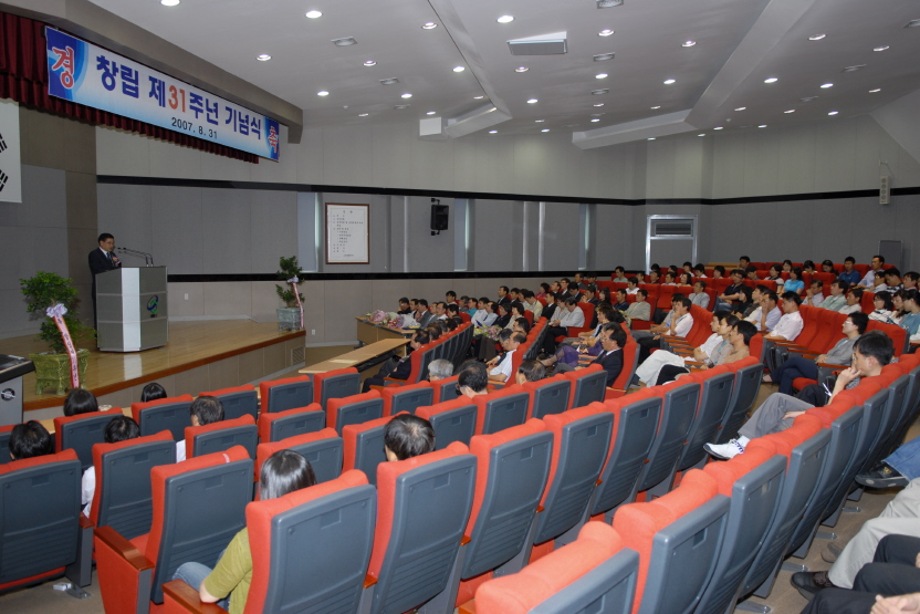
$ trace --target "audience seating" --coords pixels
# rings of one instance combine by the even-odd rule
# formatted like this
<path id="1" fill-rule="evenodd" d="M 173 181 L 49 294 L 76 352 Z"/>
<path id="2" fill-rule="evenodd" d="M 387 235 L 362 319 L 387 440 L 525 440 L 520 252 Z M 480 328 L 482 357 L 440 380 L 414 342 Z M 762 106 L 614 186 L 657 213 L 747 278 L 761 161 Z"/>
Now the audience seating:
<path id="1" fill-rule="evenodd" d="M 279 498 L 251 503 L 246 508 L 246 520 L 251 544 L 262 544 L 252 547 L 253 564 L 252 579 L 245 609 L 246 613 L 299 611 L 322 612 L 357 612 L 373 536 L 376 493 L 360 472 L 349 472 L 333 481 L 292 492 Z M 177 579 L 164 585 L 164 611 L 168 613 L 201 611 L 198 592 Z M 316 556 L 304 556 L 304 552 L 315 552 Z"/>
<path id="2" fill-rule="evenodd" d="M 702 446 L 708 442 L 715 441 L 720 425 L 731 398 L 735 377 L 735 373 L 730 369 L 730 365 L 722 365 L 709 370 L 695 372 L 679 381 L 697 381 L 701 386 L 698 408 L 690 428 L 689 437 L 677 464 L 677 471 L 682 472 L 693 467 L 702 468 L 709 458 Z"/>
<path id="3" fill-rule="evenodd" d="M 728 365 L 735 374 L 731 396 L 718 430 L 718 436 L 714 439 L 718 443 L 725 443 L 736 436 L 737 432 L 745 422 L 760 389 L 764 367 L 762 363 L 752 356 Z"/>
<path id="4" fill-rule="evenodd" d="M 565 373 L 565 377 L 569 378 L 572 382 L 572 388 L 569 405 L 570 409 L 586 406 L 593 402 L 604 400 L 606 392 L 606 371 L 598 364 L 592 364 L 587 367 Z"/>
<path id="5" fill-rule="evenodd" d="M 490 434 L 512 426 L 523 424 L 529 412 L 530 395 L 522 386 L 512 385 L 487 395 L 475 396 L 474 401 L 477 406 L 477 419 L 476 434 Z"/>
<path id="6" fill-rule="evenodd" d="M 0 464 L 4 464 L 10 462 L 9 440 L 12 430 L 16 425 L 6 425 L 4 426 L 0 426 Z"/>
<path id="7" fill-rule="evenodd" d="M 293 377 L 261 382 L 259 386 L 262 413 L 273 413 L 310 405 L 314 400 L 313 383 L 307 375 L 301 375 Z"/>
<path id="8" fill-rule="evenodd" d="M 525 382 L 522 387 L 530 393 L 530 413 L 528 417 L 541 418 L 547 415 L 562 413 L 568 409 L 571 395 L 571 380 L 562 375 L 555 376 L 534 382 Z"/>
<path id="9" fill-rule="evenodd" d="M 614 381 L 612 385 L 606 389 L 605 394 L 606 399 L 616 398 L 625 394 L 630 384 L 638 366 L 639 350 L 638 344 L 625 324 L 620 324 L 627 334 L 624 348 L 622 348 L 623 356 L 623 367 L 620 374 Z"/>
<path id="10" fill-rule="evenodd" d="M 183 463 L 154 467 L 151 472 L 153 503 L 153 520 L 150 533 L 128 540 L 109 526 L 96 528 L 94 541 L 100 592 L 106 612 L 145 613 L 154 604 L 163 604 L 162 585 L 172 577 L 179 565 L 189 560 L 191 553 L 198 562 L 213 567 L 221 553 L 235 534 L 245 526 L 244 508 L 252 497 L 253 462 L 244 448 L 237 446 L 223 452 L 189 459 Z"/>
<path id="11" fill-rule="evenodd" d="M 337 433 L 342 434 L 344 427 L 350 425 L 360 424 L 383 416 L 383 400 L 379 392 L 374 389 L 366 393 L 354 394 L 339 398 L 330 399 L 326 406 L 326 427 L 336 428 Z"/>
<path id="12" fill-rule="evenodd" d="M 186 451 L 186 459 L 222 451 L 234 446 L 241 446 L 249 452 L 250 458 L 255 458 L 258 441 L 258 430 L 252 415 L 245 414 L 237 418 L 220 421 L 212 424 L 194 427 L 187 427 L 185 431 Z"/>
<path id="13" fill-rule="evenodd" d="M 401 461 L 380 464 L 377 474 L 378 509 L 373 549 L 367 572 L 369 577 L 362 595 L 361 611 L 376 614 L 383 612 L 404 612 L 423 605 L 447 589 L 448 580 L 470 512 L 475 474 L 475 459 L 464 444 L 455 443 L 442 450 Z"/>
<path id="14" fill-rule="evenodd" d="M 636 552 L 623 547 L 622 539 L 616 531 L 603 523 L 593 522 L 583 527 L 575 541 L 524 568 L 520 573 L 495 579 L 483 584 L 476 593 L 473 609 L 461 607 L 460 614 L 500 612 L 504 614 L 523 614 L 527 612 L 538 612 L 546 614 L 614 614 L 629 611 L 634 600 L 639 558 Z"/>
<path id="15" fill-rule="evenodd" d="M 448 401 L 443 401 L 430 406 L 418 408 L 416 415 L 427 420 L 431 423 L 436 435 L 435 439 L 436 449 L 446 448 L 450 443 L 456 441 L 469 445 L 476 429 L 478 409 L 474 401 L 464 396 L 461 396 Z"/>
<path id="16" fill-rule="evenodd" d="M 304 407 L 282 410 L 270 413 L 264 412 L 260 414 L 258 421 L 259 440 L 263 443 L 278 441 L 295 435 L 318 431 L 325 427 L 326 415 L 318 403 L 311 403 Z"/>
<path id="17" fill-rule="evenodd" d="M 350 367 L 317 374 L 313 376 L 314 392 L 313 402 L 318 403 L 328 411 L 330 399 L 340 398 L 358 394 L 360 392 L 361 382 L 360 376 L 356 368 Z M 335 426 L 330 424 L 327 419 L 327 426 Z"/>
<path id="18" fill-rule="evenodd" d="M 333 429 L 326 428 L 319 431 L 301 434 L 274 442 L 260 443 L 257 449 L 255 468 L 257 481 L 259 479 L 263 463 L 275 453 L 282 450 L 291 450 L 300 454 L 311 464 L 316 478 L 317 483 L 326 482 L 336 479 L 341 475 L 343 464 L 343 441 Z"/>
<path id="19" fill-rule="evenodd" d="M 88 519 L 94 527 L 109 526 L 128 540 L 149 532 L 152 519 L 152 501 L 150 472 L 153 467 L 175 463 L 175 444 L 170 433 L 164 430 L 157 434 L 114 443 L 102 443 L 93 445 L 93 465 L 96 487 Z"/>
<path id="20" fill-rule="evenodd" d="M 458 385 L 458 374 L 453 376 L 439 380 L 429 382 L 433 390 L 433 404 L 438 403 L 456 398 L 459 394 L 457 389 Z"/>
<path id="21" fill-rule="evenodd" d="M 186 394 L 142 403 L 132 403 L 131 410 L 134 420 L 139 424 L 141 436 L 152 435 L 166 429 L 171 432 L 175 441 L 181 441 L 184 437 L 184 429 L 190 425 L 190 415 L 189 408 L 194 399 L 191 395 Z"/>
<path id="22" fill-rule="evenodd" d="M 383 416 L 389 416 L 404 412 L 415 414 L 416 409 L 420 406 L 433 404 L 433 389 L 427 381 L 421 381 L 416 383 L 389 389 L 385 388 L 380 390 L 383 401 Z"/>
<path id="23" fill-rule="evenodd" d="M 202 392 L 200 396 L 212 396 L 220 400 L 224 413 L 224 420 L 238 418 L 244 415 L 250 415 L 254 420 L 258 418 L 259 410 L 259 403 L 256 389 L 250 385 L 243 385 L 206 392 Z"/>
<path id="24" fill-rule="evenodd" d="M 384 439 L 386 426 L 392 418 L 388 416 L 364 422 L 360 424 L 349 425 L 344 428 L 342 436 L 344 453 L 343 462 L 343 470 L 357 469 L 363 471 L 372 485 L 376 485 L 377 469 L 378 465 L 387 462 Z"/>
<path id="25" fill-rule="evenodd" d="M 92 528 L 81 520 L 81 465 L 75 450 L 67 449 L 54 454 L 13 461 L 0 465 L 0 593 L 16 588 L 40 583 L 48 579 L 66 574 L 79 587 L 90 585 Z"/>
<path id="26" fill-rule="evenodd" d="M 70 417 L 58 416 L 53 419 L 56 452 L 66 449 L 74 449 L 84 469 L 92 465 L 93 460 L 92 451 L 93 444 L 104 442 L 104 430 L 113 417 L 124 415 L 120 408 L 113 408 L 108 410 L 78 414 Z"/>

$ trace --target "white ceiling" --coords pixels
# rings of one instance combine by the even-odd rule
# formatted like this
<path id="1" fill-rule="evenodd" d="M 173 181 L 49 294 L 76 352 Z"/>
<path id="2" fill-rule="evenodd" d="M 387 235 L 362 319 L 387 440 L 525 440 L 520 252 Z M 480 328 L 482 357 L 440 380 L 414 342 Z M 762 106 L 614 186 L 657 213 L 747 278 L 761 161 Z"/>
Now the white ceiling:
<path id="1" fill-rule="evenodd" d="M 303 109 L 305 126 L 378 123 L 425 118 L 429 110 L 446 121 L 491 104 L 497 108 L 494 118 L 507 120 L 495 125 L 475 124 L 476 129 L 495 129 L 501 134 L 537 133 L 542 129 L 572 133 L 579 147 L 594 147 L 690 130 L 707 134 L 718 125 L 728 130 L 766 128 L 820 121 L 864 114 L 920 88 L 920 28 L 905 28 L 908 21 L 920 18 L 918 0 L 628 0 L 620 7 L 597 10 L 594 0 L 183 0 L 177 7 L 163 7 L 158 0 L 90 0 L 97 5 Z M 565 55 L 511 56 L 507 40 L 565 31 L 568 49 Z M 358 45 L 336 48 L 331 39 L 354 36 Z M 615 52 L 613 61 L 594 62 L 594 54 Z M 323 12 L 321 19 L 309 20 L 303 14 L 313 8 Z M 516 17 L 511 24 L 499 24 L 495 19 L 504 13 Z M 399 78 L 397 85 L 380 85 L 380 79 Z M 440 25 L 431 31 L 420 27 L 429 20 Z M 272 54 L 268 63 L 255 60 L 259 53 Z M 865 64 L 859 71 L 844 73 L 844 67 Z M 616 31 L 609 37 L 597 36 L 604 27 Z M 813 43 L 808 36 L 821 33 L 827 37 Z M 598 88 L 610 89 L 606 95 L 591 95 Z M 779 80 L 770 86 L 763 81 L 772 75 Z M 362 65 L 369 58 L 378 62 L 373 68 Z M 515 73 L 516 66 L 528 66 L 529 72 Z M 697 41 L 694 47 L 681 47 L 686 40 Z M 461 74 L 451 71 L 454 66 L 467 67 Z M 885 45 L 890 48 L 876 53 L 873 48 Z"/>

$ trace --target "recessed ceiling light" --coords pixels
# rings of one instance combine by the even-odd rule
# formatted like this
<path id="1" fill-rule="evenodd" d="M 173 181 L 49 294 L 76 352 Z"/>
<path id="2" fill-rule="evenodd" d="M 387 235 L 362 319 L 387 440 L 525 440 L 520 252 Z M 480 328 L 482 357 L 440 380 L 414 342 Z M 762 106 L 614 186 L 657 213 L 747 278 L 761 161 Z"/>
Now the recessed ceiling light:
<path id="1" fill-rule="evenodd" d="M 881 88 L 876 88 L 869 90 L 869 93 L 877 93 L 881 91 Z"/>
<path id="2" fill-rule="evenodd" d="M 548 128 L 543 128 L 542 130 L 541 128 L 541 133 L 546 133 L 550 132 L 550 129 Z"/>
<path id="3" fill-rule="evenodd" d="M 336 46 L 343 47 L 355 45 L 357 44 L 357 40 L 354 37 L 350 36 L 336 39 L 332 39 L 332 43 Z"/>
<path id="4" fill-rule="evenodd" d="M 810 41 L 818 41 L 824 39 L 827 35 L 823 33 L 818 33 L 820 34 L 814 34 L 809 36 L 808 39 Z"/>
<path id="5" fill-rule="evenodd" d="M 609 89 L 604 88 L 606 89 L 599 89 L 590 91 L 592 95 L 604 95 L 608 93 L 609 93 Z"/>
<path id="6" fill-rule="evenodd" d="M 534 104 L 538 103 L 538 99 L 536 98 L 531 98 L 526 101 L 529 104 Z"/>
<path id="7" fill-rule="evenodd" d="M 405 99 L 409 99 L 412 98 L 412 94 L 408 92 L 401 94 L 401 98 Z"/>
<path id="8" fill-rule="evenodd" d="M 655 141 L 656 139 L 656 137 L 648 137 L 647 140 L 650 141 Z"/>
<path id="9" fill-rule="evenodd" d="M 795 109 L 789 109 L 784 111 L 784 114 L 790 114 L 795 112 Z"/>
<path id="10" fill-rule="evenodd" d="M 430 111 L 426 112 L 426 115 L 431 116 L 436 114 L 436 111 Z"/>
<path id="11" fill-rule="evenodd" d="M 593 104 L 594 107 L 599 108 L 604 106 L 606 104 L 602 102 L 603 103 L 597 103 Z"/>
<path id="12" fill-rule="evenodd" d="M 600 122 L 600 119 L 598 118 L 593 118 L 589 121 L 592 123 L 595 123 Z"/>
<path id="13" fill-rule="evenodd" d="M 825 83 L 820 86 L 821 89 L 828 89 L 832 87 L 833 87 L 834 84 L 829 82 L 827 83 Z"/>
<path id="14" fill-rule="evenodd" d="M 438 24 L 434 22 L 426 22 L 420 27 L 425 30 L 430 30 L 434 29 L 438 27 Z"/>
<path id="15" fill-rule="evenodd" d="M 456 66 L 451 70 L 456 73 L 461 73 L 465 71 L 465 67 L 463 66 Z"/>
<path id="16" fill-rule="evenodd" d="M 262 53 L 255 57 L 258 61 L 265 62 L 271 60 L 272 56 L 271 55 L 266 53 Z"/>
<path id="17" fill-rule="evenodd" d="M 535 123 L 544 123 L 545 121 L 545 119 L 537 119 L 536 118 Z"/>
<path id="18" fill-rule="evenodd" d="M 480 100 L 484 99 L 484 95 L 478 95 L 473 97 L 474 100 Z"/>
<path id="19" fill-rule="evenodd" d="M 873 50 L 875 52 L 880 52 L 888 50 L 891 47 L 888 45 L 879 45 L 881 46 L 874 47 Z"/>
<path id="20" fill-rule="evenodd" d="M 515 18 L 511 15 L 507 15 L 507 14 L 501 16 L 497 18 L 497 22 L 502 24 L 506 24 L 512 22 Z"/>
<path id="21" fill-rule="evenodd" d="M 525 72 L 529 71 L 529 68 L 525 66 L 519 66 L 514 69 L 516 73 L 525 73 Z"/>
<path id="22" fill-rule="evenodd" d="M 746 110 L 747 107 L 743 106 L 733 109 L 735 110 L 733 111 L 740 112 Z"/>
<path id="23" fill-rule="evenodd" d="M 370 114 L 368 113 L 361 113 L 357 115 L 360 117 L 366 117 Z"/>
<path id="24" fill-rule="evenodd" d="M 398 78 L 384 78 L 386 79 L 381 79 L 379 82 L 383 85 L 391 85 L 399 83 L 399 82 Z"/>
<path id="25" fill-rule="evenodd" d="M 613 60 L 615 56 L 614 51 L 609 53 L 605 53 L 597 54 L 593 56 L 593 61 L 597 62 Z"/>
<path id="26" fill-rule="evenodd" d="M 827 112 L 828 117 L 829 116 L 836 116 L 838 113 L 838 111 L 834 110 Z"/>
<path id="27" fill-rule="evenodd" d="M 704 137 L 707 135 L 704 133 L 700 133 L 696 136 L 700 137 Z"/>
<path id="28" fill-rule="evenodd" d="M 717 126 L 713 128 L 713 130 L 718 131 L 723 130 L 723 127 L 721 126 Z"/>
<path id="29" fill-rule="evenodd" d="M 920 19 L 915 19 L 906 23 L 904 27 L 907 28 L 913 28 L 920 27 Z"/>
<path id="30" fill-rule="evenodd" d="M 676 79 L 670 78 L 667 79 L 662 82 L 666 85 L 670 85 L 675 83 L 676 81 Z"/>
<path id="31" fill-rule="evenodd" d="M 393 109 L 398 110 L 403 110 L 410 107 L 412 105 L 406 104 L 401 104 L 397 105 L 394 105 Z"/>
<path id="32" fill-rule="evenodd" d="M 306 12 L 305 16 L 309 19 L 316 19 L 320 18 L 323 14 L 321 11 L 317 10 L 311 10 L 307 12 Z"/>
<path id="33" fill-rule="evenodd" d="M 769 84 L 770 84 L 774 83 L 778 81 L 778 78 L 774 77 L 769 77 L 764 80 L 764 83 Z"/>
<path id="34" fill-rule="evenodd" d="M 687 48 L 693 47 L 697 44 L 696 41 L 692 40 L 686 40 L 686 41 L 682 43 L 682 47 Z"/>
<path id="35" fill-rule="evenodd" d="M 763 124 L 756 126 L 760 129 L 766 128 L 767 126 L 766 124 Z"/>
<path id="36" fill-rule="evenodd" d="M 608 77 L 608 74 L 606 73 L 599 73 L 595 75 L 595 78 L 599 80 L 604 79 Z"/>
<path id="37" fill-rule="evenodd" d="M 657 110 L 661 108 L 661 105 L 655 105 L 650 107 L 651 110 Z"/>
<path id="38" fill-rule="evenodd" d="M 620 6 L 624 4 L 624 0 L 596 0 L 596 5 L 598 9 L 603 9 L 616 7 Z"/>
<path id="39" fill-rule="evenodd" d="M 493 129 L 488 131 L 489 134 L 494 134 L 498 133 L 498 130 Z"/>
<path id="40" fill-rule="evenodd" d="M 602 37 L 608 37 L 612 35 L 615 31 L 612 29 L 604 29 L 600 31 L 599 31 L 598 35 Z"/>
<path id="41" fill-rule="evenodd" d="M 180 4 L 180 0 L 161 0 L 161 4 L 164 6 L 168 7 L 172 7 L 176 6 Z"/>
<path id="42" fill-rule="evenodd" d="M 807 103 L 812 101 L 818 98 L 818 96 L 808 96 L 800 98 L 800 102 Z"/>
<path id="43" fill-rule="evenodd" d="M 377 64 L 376 60 L 370 59 L 363 61 L 363 65 L 366 67 L 372 67 L 376 65 Z"/>
<path id="44" fill-rule="evenodd" d="M 325 97 L 329 95 L 329 92 L 325 90 L 321 90 L 317 92 L 317 95 L 321 97 Z"/>
<path id="45" fill-rule="evenodd" d="M 867 66 L 866 64 L 859 64 L 855 65 L 845 66 L 842 70 L 843 73 L 849 73 L 858 71 Z"/>

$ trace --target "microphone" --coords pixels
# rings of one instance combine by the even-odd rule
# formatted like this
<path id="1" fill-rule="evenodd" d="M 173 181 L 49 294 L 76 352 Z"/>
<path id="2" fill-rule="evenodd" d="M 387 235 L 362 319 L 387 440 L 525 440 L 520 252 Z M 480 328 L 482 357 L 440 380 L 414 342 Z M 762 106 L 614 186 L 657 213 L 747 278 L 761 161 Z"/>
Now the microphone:
<path id="1" fill-rule="evenodd" d="M 116 247 L 116 250 L 124 254 L 133 256 L 138 257 L 143 257 L 145 260 L 145 266 L 152 266 L 154 263 L 152 254 L 147 252 L 142 251 L 124 247 Z"/>

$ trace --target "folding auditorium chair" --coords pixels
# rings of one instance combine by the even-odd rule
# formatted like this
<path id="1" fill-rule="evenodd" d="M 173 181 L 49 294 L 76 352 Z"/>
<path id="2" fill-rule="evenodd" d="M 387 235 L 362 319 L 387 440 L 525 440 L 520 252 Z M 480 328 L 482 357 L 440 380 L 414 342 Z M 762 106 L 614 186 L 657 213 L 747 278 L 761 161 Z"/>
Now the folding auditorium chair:
<path id="1" fill-rule="evenodd" d="M 890 420 L 883 425 L 883 437 L 879 444 L 881 454 L 877 460 L 880 460 L 892 452 L 900 445 L 901 441 L 898 437 L 901 433 L 908 415 L 905 406 L 910 380 L 910 373 L 904 373 L 899 363 L 893 363 L 884 367 L 880 377 L 885 379 L 881 382 L 888 385 L 890 390 Z"/>
<path id="2" fill-rule="evenodd" d="M 376 389 L 365 393 L 330 399 L 326 405 L 326 426 L 333 428 L 342 435 L 344 426 L 363 423 L 383 416 L 383 400 L 380 393 Z"/>
<path id="3" fill-rule="evenodd" d="M 384 378 L 384 386 L 392 386 L 399 387 L 417 383 L 424 380 L 427 375 L 429 365 L 445 347 L 444 342 L 440 339 L 428 343 L 411 352 L 409 356 L 410 366 L 410 370 L 408 376 L 404 379 L 389 377 Z"/>
<path id="4" fill-rule="evenodd" d="M 190 406 L 194 399 L 190 394 L 165 398 L 143 403 L 131 403 L 132 416 L 139 426 L 141 436 L 152 435 L 166 429 L 171 432 L 175 441 L 181 441 L 184 437 L 184 429 L 190 425 Z"/>
<path id="5" fill-rule="evenodd" d="M 93 445 L 93 466 L 95 473 L 96 487 L 90 511 L 89 519 L 93 527 L 110 526 L 127 540 L 149 532 L 152 519 L 152 502 L 150 472 L 153 467 L 175 463 L 176 456 L 175 445 L 170 432 L 164 430 L 157 434 L 114 443 L 102 443 Z"/>
<path id="6" fill-rule="evenodd" d="M 359 472 L 348 472 L 335 480 L 292 492 L 279 498 L 251 503 L 246 508 L 246 524 L 249 531 L 253 562 L 252 580 L 244 612 L 251 614 L 294 611 L 350 614 L 357 611 L 372 543 L 376 499 L 374 490 Z M 164 613 L 207 612 L 200 602 L 197 590 L 177 579 L 164 585 Z M 208 605 L 208 609 L 224 612 L 215 605 Z M 304 552 L 315 552 L 316 556 L 304 556 Z"/>
<path id="7" fill-rule="evenodd" d="M 384 450 L 384 435 L 386 426 L 393 417 L 388 416 L 350 425 L 344 428 L 342 433 L 343 447 L 343 470 L 357 469 L 363 471 L 371 484 L 376 485 L 378 465 L 388 462 Z"/>
<path id="8" fill-rule="evenodd" d="M 326 415 L 318 403 L 310 403 L 305 406 L 268 413 L 264 412 L 260 414 L 258 421 L 259 441 L 263 443 L 277 441 L 296 435 L 318 431 L 325 427 Z"/>
<path id="9" fill-rule="evenodd" d="M 55 417 L 53 421 L 55 432 L 55 448 L 57 452 L 66 449 L 74 449 L 77 454 L 84 469 L 90 466 L 93 462 L 92 449 L 93 444 L 104 442 L 104 430 L 113 417 L 124 415 L 120 408 L 113 408 L 108 410 L 78 414 L 70 417 L 62 416 Z"/>
<path id="10" fill-rule="evenodd" d="M 91 580 L 92 528 L 81 519 L 81 466 L 75 451 L 68 449 L 54 454 L 13 461 L 0 465 L 0 592 L 31 585 L 65 574 L 78 587 L 88 586 Z M 73 591 L 75 596 L 83 591 Z"/>
<path id="11" fill-rule="evenodd" d="M 532 542 L 535 515 L 547 481 L 553 442 L 551 434 L 540 420 L 532 419 L 525 424 L 509 428 L 495 434 L 474 436 L 469 449 L 477 461 L 474 498 L 464 537 L 443 602 L 438 598 L 444 612 L 471 599 L 477 585 L 492 576 L 491 571 L 501 568 L 501 574 L 518 572 L 525 564 Z"/>
<path id="12" fill-rule="evenodd" d="M 16 425 L 6 425 L 4 426 L 0 426 L 0 464 L 4 464 L 10 462 L 11 459 L 9 451 L 9 440 L 12 430 Z"/>
<path id="13" fill-rule="evenodd" d="M 585 512 L 608 453 L 613 425 L 613 414 L 604 410 L 599 403 L 590 406 L 574 409 L 561 414 L 547 416 L 544 420 L 546 427 L 553 435 L 553 449 L 547 486 L 540 502 L 542 510 L 537 514 L 533 540 L 535 546 L 531 561 L 574 539 L 585 518 Z"/>
<path id="14" fill-rule="evenodd" d="M 190 458 L 222 451 L 238 445 L 246 449 L 251 458 L 255 458 L 256 450 L 258 443 L 258 429 L 252 416 L 246 414 L 234 419 L 228 419 L 207 425 L 193 427 L 189 426 L 185 428 L 186 458 Z"/>
<path id="15" fill-rule="evenodd" d="M 525 382 L 522 387 L 529 392 L 531 412 L 527 417 L 542 418 L 547 415 L 561 413 L 568 410 L 571 393 L 572 381 L 562 375 L 558 375 L 534 382 Z"/>
<path id="16" fill-rule="evenodd" d="M 330 399 L 346 397 L 359 394 L 361 386 L 360 376 L 356 368 L 350 367 L 313 375 L 314 393 L 313 402 L 319 403 L 323 408 L 328 410 L 328 403 Z"/>
<path id="17" fill-rule="evenodd" d="M 583 407 L 593 402 L 605 400 L 607 372 L 598 364 L 592 364 L 584 368 L 568 372 L 563 375 L 572 381 L 572 389 L 570 399 L 569 408 Z"/>
<path id="18" fill-rule="evenodd" d="M 380 390 L 383 401 L 383 415 L 389 416 L 404 412 L 415 414 L 416 407 L 433 404 L 433 389 L 428 381 L 422 381 L 417 383 L 393 388 L 384 388 Z"/>
<path id="19" fill-rule="evenodd" d="M 362 614 L 378 614 L 382 612 L 403 612 L 421 606 L 445 590 L 469 515 L 473 494 L 476 461 L 464 444 L 453 443 L 448 448 L 401 461 L 382 463 L 377 469 L 377 489 L 378 507 L 373 549 L 367 571 L 368 577 L 359 610 Z"/>
<path id="20" fill-rule="evenodd" d="M 326 428 L 319 431 L 295 435 L 275 442 L 259 443 L 257 450 L 255 468 L 257 482 L 260 475 L 262 464 L 276 452 L 283 450 L 291 450 L 298 453 L 311 463 L 317 483 L 327 482 L 338 478 L 342 472 L 343 462 L 343 441 L 333 429 Z"/>
<path id="21" fill-rule="evenodd" d="M 202 392 L 200 396 L 213 396 L 219 399 L 223 408 L 225 420 L 237 418 L 249 414 L 254 420 L 258 418 L 259 408 L 258 396 L 255 388 L 251 385 L 242 385 L 240 386 L 230 387 L 208 392 Z"/>
<path id="22" fill-rule="evenodd" d="M 307 375 L 302 375 L 293 377 L 261 382 L 259 386 L 260 405 L 263 413 L 273 413 L 306 406 L 312 403 L 314 399 L 313 388 L 313 383 Z"/>
<path id="23" fill-rule="evenodd" d="M 605 399 L 610 399 L 619 397 L 625 395 L 638 366 L 639 350 L 638 344 L 630 333 L 625 324 L 621 324 L 624 330 L 627 334 L 625 346 L 621 350 L 623 353 L 623 366 L 621 372 L 610 387 L 606 388 L 605 393 Z"/>
<path id="24" fill-rule="evenodd" d="M 243 447 L 236 446 L 223 452 L 192 458 L 180 463 L 155 467 L 150 471 L 153 501 L 153 520 L 150 533 L 128 540 L 110 527 L 103 526 L 96 529 L 94 541 L 99 587 L 105 611 L 124 613 L 146 613 L 163 603 L 162 585 L 172 577 L 178 567 L 192 558 L 198 562 L 213 567 L 226 546 L 237 532 L 245 526 L 244 506 L 252 500 L 253 461 Z"/>
<path id="25" fill-rule="evenodd" d="M 530 396 L 526 389 L 518 385 L 512 385 L 486 395 L 477 396 L 473 399 L 477 407 L 477 419 L 476 434 L 490 434 L 506 428 L 524 423 L 529 412 Z"/>
<path id="26" fill-rule="evenodd" d="M 731 397 L 735 376 L 729 365 L 722 365 L 708 370 L 698 371 L 680 380 L 697 381 L 701 386 L 698 408 L 689 432 L 689 437 L 677 464 L 677 471 L 682 472 L 692 467 L 703 468 L 709 457 L 702 446 L 706 443 L 715 440 L 722 420 Z"/>
<path id="27" fill-rule="evenodd" d="M 719 427 L 718 435 L 715 441 L 720 444 L 725 443 L 735 436 L 745 421 L 760 389 L 764 366 L 754 356 L 749 357 L 731 364 L 730 369 L 736 373 L 731 397 Z"/>
<path id="28" fill-rule="evenodd" d="M 450 400 L 423 407 L 418 408 L 416 415 L 427 420 L 431 423 L 435 433 L 435 443 L 436 449 L 443 449 L 453 442 L 457 441 L 468 445 L 475 432 L 477 421 L 478 409 L 474 401 L 464 396 L 460 396 Z"/>
<path id="29" fill-rule="evenodd" d="M 822 427 L 820 419 L 807 413 L 797 417 L 789 429 L 752 440 L 744 450 L 763 448 L 771 454 L 780 454 L 786 458 L 787 466 L 775 518 L 764 535 L 762 545 L 748 569 L 737 597 L 746 597 L 752 593 L 759 597 L 766 597 L 771 592 L 775 577 L 802 512 L 807 507 L 827 456 L 827 448 L 830 438 L 830 432 Z"/>
<path id="30" fill-rule="evenodd" d="M 727 613 L 734 609 L 735 599 L 746 571 L 762 545 L 763 537 L 775 516 L 780 492 L 785 475 L 785 457 L 772 453 L 765 449 L 757 449 L 734 458 L 729 461 L 708 463 L 703 471 L 715 479 L 719 494 L 730 498 L 725 534 L 713 575 L 695 610 L 702 613 Z"/>
<path id="31" fill-rule="evenodd" d="M 657 432 L 661 411 L 662 397 L 654 393 L 652 388 L 646 388 L 638 392 L 603 404 L 604 411 L 612 413 L 614 418 L 611 442 L 605 463 L 588 506 L 586 516 L 594 517 L 605 513 L 607 522 L 612 521 L 614 510 L 623 503 L 629 501 L 634 491 L 642 468 L 648 457 Z"/>
<path id="32" fill-rule="evenodd" d="M 480 587 L 473 602 L 460 607 L 460 614 L 499 612 L 506 614 L 523 614 L 529 612 L 548 614 L 618 614 L 629 610 L 634 600 L 639 558 L 636 552 L 623 547 L 619 534 L 609 526 L 599 522 L 591 522 L 582 528 L 576 540 L 526 567 L 516 574 L 490 580 Z"/>
<path id="33" fill-rule="evenodd" d="M 639 553 L 639 566 L 636 595 L 632 609 L 633 614 L 667 614 L 692 611 L 711 579 L 722 544 L 729 503 L 728 498 L 718 494 L 716 482 L 712 477 L 699 470 L 690 470 L 678 488 L 653 501 L 628 504 L 617 510 L 613 523 L 625 546 Z"/>

